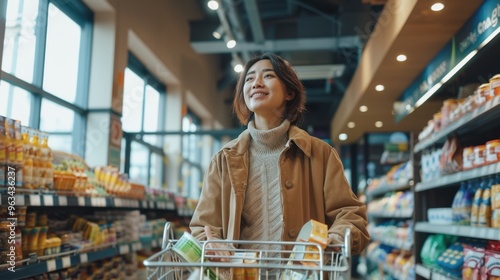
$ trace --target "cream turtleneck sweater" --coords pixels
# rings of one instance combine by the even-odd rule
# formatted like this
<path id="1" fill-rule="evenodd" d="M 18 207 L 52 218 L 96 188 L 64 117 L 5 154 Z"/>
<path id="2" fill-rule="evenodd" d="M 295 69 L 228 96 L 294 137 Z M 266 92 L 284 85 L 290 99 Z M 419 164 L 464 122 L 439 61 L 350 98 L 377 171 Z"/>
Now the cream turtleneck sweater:
<path id="1" fill-rule="evenodd" d="M 281 125 L 270 130 L 257 130 L 253 121 L 249 121 L 248 129 L 252 138 L 249 148 L 249 176 L 245 199 L 242 216 L 242 221 L 240 239 L 245 240 L 268 241 L 281 241 L 283 228 L 283 208 L 281 198 L 280 176 L 279 161 L 280 154 L 284 149 L 287 141 L 290 122 L 286 119 Z"/>

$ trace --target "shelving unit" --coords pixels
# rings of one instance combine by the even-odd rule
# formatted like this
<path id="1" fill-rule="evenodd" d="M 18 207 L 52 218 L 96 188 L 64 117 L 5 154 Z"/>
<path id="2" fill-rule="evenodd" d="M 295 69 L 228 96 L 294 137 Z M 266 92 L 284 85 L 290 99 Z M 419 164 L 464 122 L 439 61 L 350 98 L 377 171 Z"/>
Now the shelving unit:
<path id="1" fill-rule="evenodd" d="M 460 279 L 455 276 L 433 267 L 428 267 L 421 262 L 420 252 L 427 237 L 434 234 L 444 234 L 467 238 L 490 240 L 500 240 L 500 229 L 449 224 L 433 224 L 428 222 L 427 211 L 430 208 L 451 207 L 453 198 L 461 183 L 490 176 L 500 173 L 500 162 L 497 162 L 468 170 L 460 171 L 455 173 L 442 175 L 431 180 L 422 182 L 415 180 L 415 239 L 415 249 L 416 265 L 415 270 L 417 279 Z M 462 147 L 472 147 L 483 144 L 491 140 L 500 138 L 500 96 L 496 96 L 480 106 L 470 111 L 427 138 L 420 141 L 414 146 L 413 155 L 416 175 L 420 172 L 420 163 L 418 159 L 422 153 L 441 147 L 449 137 L 457 136 Z M 482 63 L 489 63 L 489 57 L 500 41 L 496 37 L 490 44 L 494 43 L 495 47 L 488 46 L 487 51 L 477 54 L 476 60 L 471 61 L 464 69 L 460 79 L 484 82 L 492 73 L 483 73 L 481 67 L 476 67 Z M 450 85 L 443 84 L 441 91 L 445 92 L 456 87 L 456 79 L 451 79 Z M 500 72 L 500 68 L 496 67 L 494 71 Z"/>
<path id="2" fill-rule="evenodd" d="M 81 264 L 88 263 L 113 257 L 118 255 L 122 255 L 141 250 L 145 246 L 149 246 L 149 244 L 144 244 L 138 241 L 119 244 L 113 244 L 105 245 L 88 252 L 81 252 L 77 250 L 70 251 L 54 255 L 43 256 L 38 259 L 37 258 L 24 260 L 25 262 L 22 267 L 17 267 L 14 273 L 8 270 L 4 270 L 0 271 L 0 279 L 9 279 L 14 280 L 21 279 L 63 269 Z M 152 240 L 151 247 L 157 247 L 161 245 L 162 239 Z"/>
<path id="3" fill-rule="evenodd" d="M 176 210 L 174 201 L 169 200 L 165 201 L 145 200 L 138 200 L 113 197 L 95 197 L 73 196 L 58 195 L 48 193 L 50 194 L 21 194 L 15 195 L 16 206 L 39 206 L 43 207 L 64 206 L 91 207 L 122 208 L 147 209 L 172 210 Z M 0 205 L 8 205 L 7 200 L 9 195 L 1 194 L 0 192 Z"/>

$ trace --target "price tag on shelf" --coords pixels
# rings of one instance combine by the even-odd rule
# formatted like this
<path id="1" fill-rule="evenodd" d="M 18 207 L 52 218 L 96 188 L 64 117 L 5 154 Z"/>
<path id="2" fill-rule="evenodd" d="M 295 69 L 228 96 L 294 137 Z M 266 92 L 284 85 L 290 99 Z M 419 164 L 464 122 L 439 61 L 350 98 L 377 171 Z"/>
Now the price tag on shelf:
<path id="1" fill-rule="evenodd" d="M 58 200 L 59 206 L 66 206 L 68 205 L 67 201 L 67 197 L 65 196 L 58 196 Z"/>
<path id="2" fill-rule="evenodd" d="M 98 198 L 94 197 L 91 197 L 91 206 L 94 207 L 98 207 L 99 205 Z"/>
<path id="3" fill-rule="evenodd" d="M 425 267 L 421 265 L 417 264 L 416 267 L 416 274 L 417 274 L 425 278 L 426 279 L 430 279 L 431 273 L 431 271 Z"/>
<path id="4" fill-rule="evenodd" d="M 54 204 L 54 197 L 51 195 L 45 195 L 44 194 L 43 199 L 44 206 L 53 206 Z"/>
<path id="5" fill-rule="evenodd" d="M 25 196 L 23 195 L 16 195 L 15 197 L 16 205 L 21 206 L 25 205 Z"/>
<path id="6" fill-rule="evenodd" d="M 41 206 L 41 200 L 39 195 L 32 195 L 28 196 L 30 197 L 30 206 Z"/>
<path id="7" fill-rule="evenodd" d="M 494 240 L 500 240 L 500 229 L 490 228 L 488 229 L 487 230 L 487 239 Z"/>
<path id="8" fill-rule="evenodd" d="M 80 196 L 79 198 L 78 196 L 78 206 L 86 206 L 85 203 L 85 198 Z"/>
<path id="9" fill-rule="evenodd" d="M 71 266 L 71 260 L 69 256 L 66 256 L 62 258 L 62 264 L 63 268 L 67 268 Z"/>
<path id="10" fill-rule="evenodd" d="M 80 255 L 80 263 L 87 263 L 88 261 L 88 255 L 85 253 L 81 254 Z"/>
<path id="11" fill-rule="evenodd" d="M 107 206 L 107 202 L 105 197 L 101 197 L 100 200 L 100 204 L 102 207 L 106 207 Z"/>
<path id="12" fill-rule="evenodd" d="M 125 254 L 129 253 L 129 245 L 127 244 L 123 244 L 125 245 L 120 245 L 119 250 L 119 254 Z"/>
<path id="13" fill-rule="evenodd" d="M 47 272 L 55 271 L 56 269 L 56 261 L 54 260 L 49 260 L 46 262 L 47 268 Z"/>
<path id="14" fill-rule="evenodd" d="M 114 199 L 115 205 L 115 207 L 122 207 L 123 204 L 122 199 L 118 198 L 116 198 Z"/>

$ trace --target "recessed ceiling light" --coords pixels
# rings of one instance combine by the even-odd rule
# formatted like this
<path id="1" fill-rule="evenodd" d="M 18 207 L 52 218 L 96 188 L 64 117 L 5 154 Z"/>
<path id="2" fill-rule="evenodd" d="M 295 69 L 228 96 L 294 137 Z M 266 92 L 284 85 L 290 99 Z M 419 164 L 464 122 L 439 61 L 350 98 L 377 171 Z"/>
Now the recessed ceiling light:
<path id="1" fill-rule="evenodd" d="M 363 105 L 359 107 L 359 110 L 362 112 L 366 112 L 368 109 L 368 107 L 364 105 Z"/>
<path id="2" fill-rule="evenodd" d="M 217 10 L 219 8 L 219 4 L 218 2 L 214 0 L 211 0 L 207 2 L 207 6 L 212 10 Z"/>
<path id="3" fill-rule="evenodd" d="M 343 141 L 347 140 L 348 136 L 348 135 L 344 133 L 340 133 L 342 134 L 339 134 L 339 140 Z"/>
<path id="4" fill-rule="evenodd" d="M 444 9 L 444 4 L 443 4 L 439 2 L 436 3 L 431 6 L 431 10 L 434 11 L 440 11 Z"/>
<path id="5" fill-rule="evenodd" d="M 236 41 L 231 39 L 232 40 L 227 41 L 226 45 L 227 47 L 227 48 L 231 49 L 235 47 L 236 45 Z"/>
<path id="6" fill-rule="evenodd" d="M 402 62 L 407 60 L 407 56 L 403 54 L 399 54 L 401 55 L 398 55 L 396 59 L 398 60 L 396 61 Z"/>
<path id="7" fill-rule="evenodd" d="M 381 121 L 376 121 L 375 124 L 376 127 L 379 128 L 383 126 L 383 122 Z"/>
<path id="8" fill-rule="evenodd" d="M 347 124 L 348 128 L 354 128 L 355 127 L 355 123 L 353 122 L 348 122 Z"/>
<path id="9" fill-rule="evenodd" d="M 380 85 L 376 85 L 375 90 L 381 92 L 379 91 L 383 91 L 385 89 L 384 85 L 378 84 Z"/>
<path id="10" fill-rule="evenodd" d="M 236 64 L 234 67 L 234 71 L 237 73 L 239 73 L 243 71 L 243 69 L 244 69 L 242 64 Z"/>

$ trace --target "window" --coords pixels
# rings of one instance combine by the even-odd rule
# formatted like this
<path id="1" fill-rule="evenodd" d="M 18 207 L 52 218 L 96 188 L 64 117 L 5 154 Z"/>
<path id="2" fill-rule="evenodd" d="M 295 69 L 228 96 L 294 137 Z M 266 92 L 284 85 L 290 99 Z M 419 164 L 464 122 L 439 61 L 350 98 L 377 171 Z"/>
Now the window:
<path id="1" fill-rule="evenodd" d="M 149 132 L 156 132 L 162 128 L 165 120 L 165 111 L 162 105 L 165 101 L 165 86 L 158 81 L 133 54 L 129 53 L 128 60 L 128 66 L 125 70 L 124 77 L 124 95 L 122 113 L 122 126 L 124 133 L 124 142 L 123 140 L 121 159 L 125 173 L 129 173 L 132 180 L 150 187 L 159 188 L 164 184 L 162 179 L 164 166 L 163 161 L 163 135 L 143 134 Z"/>
<path id="2" fill-rule="evenodd" d="M 84 123 L 88 93 L 87 87 L 90 68 L 90 55 L 93 14 L 81 1 L 51 0 L 11 0 L 7 2 L 4 46 L 2 56 L 2 79 L 0 83 L 0 97 L 7 102 L 0 104 L 0 113 L 10 118 L 21 120 L 22 124 L 50 133 L 49 144 L 52 149 L 83 155 L 84 148 L 77 139 L 84 139 Z"/>
<path id="3" fill-rule="evenodd" d="M 202 180 L 202 174 L 201 161 L 203 145 L 202 144 L 202 136 L 198 134 L 187 134 L 182 136 L 182 152 L 183 162 L 181 170 L 181 175 L 182 183 L 180 186 L 180 194 L 190 198 L 198 198 L 200 193 L 200 188 Z M 198 117 L 191 112 L 189 112 L 183 117 L 182 124 L 182 132 L 195 132 L 200 130 L 201 122 Z"/>

